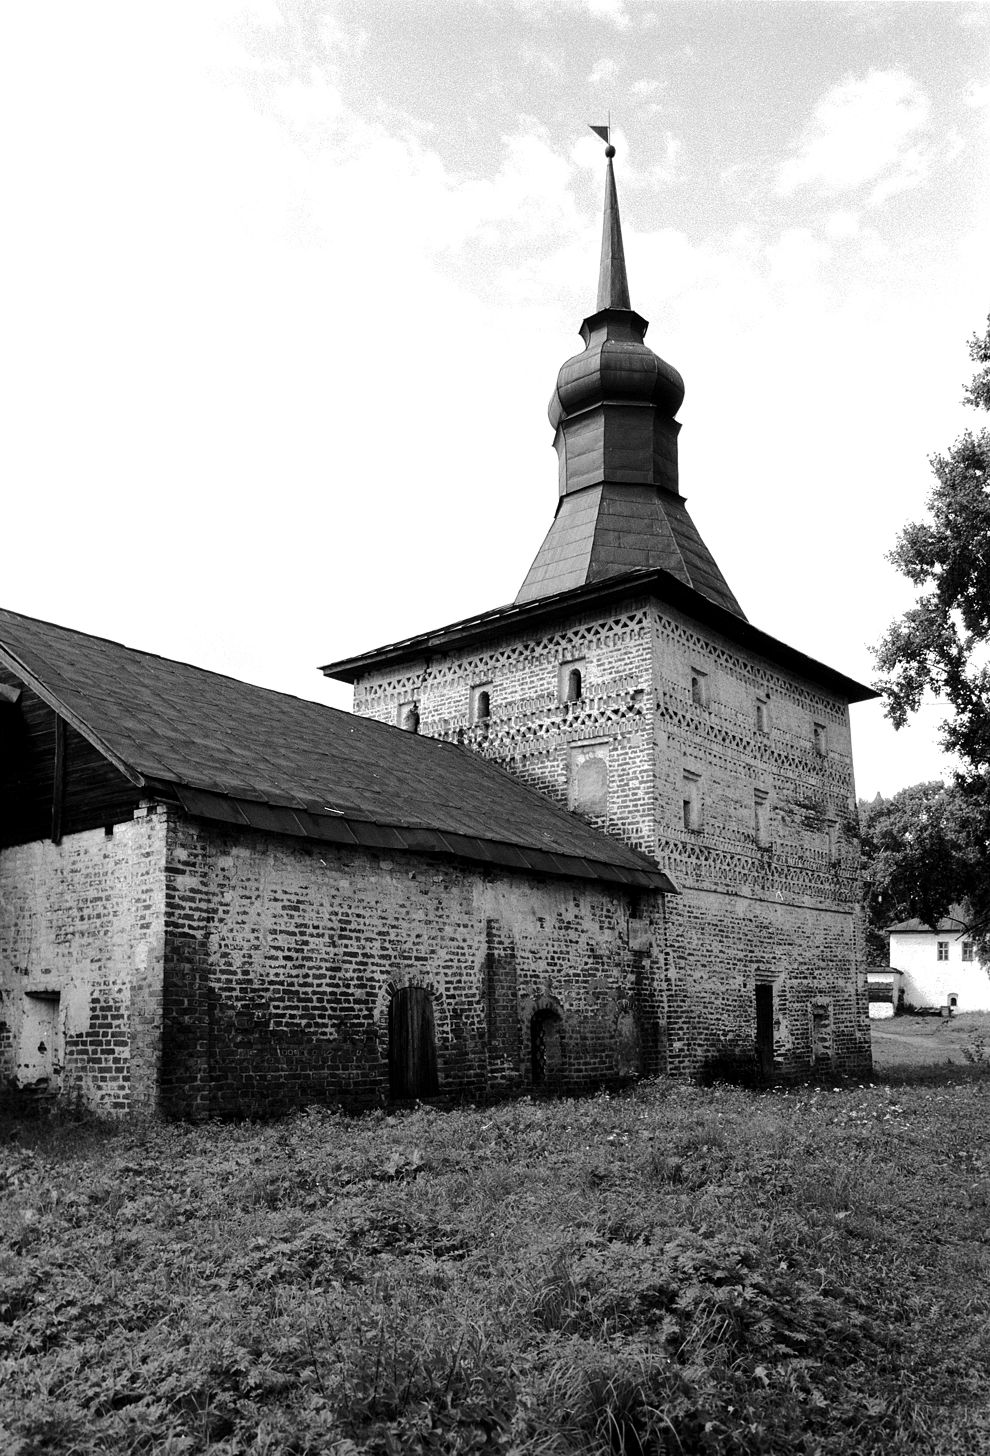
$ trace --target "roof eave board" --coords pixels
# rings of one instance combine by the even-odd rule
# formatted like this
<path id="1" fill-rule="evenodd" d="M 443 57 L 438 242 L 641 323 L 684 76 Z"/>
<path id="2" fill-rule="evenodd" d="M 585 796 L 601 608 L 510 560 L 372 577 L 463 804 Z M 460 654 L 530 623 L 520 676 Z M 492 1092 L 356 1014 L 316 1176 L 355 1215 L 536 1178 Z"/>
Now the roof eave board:
<path id="1" fill-rule="evenodd" d="M 327 677 L 353 684 L 370 669 L 395 665 L 438 652 L 446 651 L 511 630 L 518 624 L 533 623 L 567 614 L 581 605 L 612 600 L 638 589 L 700 618 L 724 634 L 797 674 L 828 686 L 849 702 L 867 701 L 881 696 L 874 690 L 771 636 L 662 569 L 639 569 L 525 603 L 503 607 L 321 667 Z"/>

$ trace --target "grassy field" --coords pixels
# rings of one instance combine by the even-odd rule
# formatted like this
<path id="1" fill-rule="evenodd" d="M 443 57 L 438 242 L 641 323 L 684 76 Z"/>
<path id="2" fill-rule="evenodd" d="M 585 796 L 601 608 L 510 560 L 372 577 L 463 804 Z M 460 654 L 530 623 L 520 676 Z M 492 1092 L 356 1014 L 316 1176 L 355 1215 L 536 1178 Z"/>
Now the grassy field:
<path id="1" fill-rule="evenodd" d="M 964 1066 L 968 1061 L 966 1052 L 979 1054 L 982 1043 L 984 1057 L 990 1063 L 990 1013 L 964 1013 L 947 1019 L 929 1016 L 903 1016 L 871 1021 L 872 1045 L 875 1068 L 882 1071 L 899 1071 L 909 1067 L 935 1067 L 949 1063 Z"/>
<path id="2" fill-rule="evenodd" d="M 114 1129 L 65 1123 L 6 1126 L 0 1156 L 0 1448 L 6 1456 L 76 1456 L 96 1452 L 200 1453 L 548 1453 L 846 1453 L 850 1456 L 990 1452 L 990 1157 L 986 1141 L 990 1080 L 974 1075 L 951 1084 L 757 1092 L 647 1084 L 622 1097 L 345 1117 L 317 1110 L 277 1124 Z"/>

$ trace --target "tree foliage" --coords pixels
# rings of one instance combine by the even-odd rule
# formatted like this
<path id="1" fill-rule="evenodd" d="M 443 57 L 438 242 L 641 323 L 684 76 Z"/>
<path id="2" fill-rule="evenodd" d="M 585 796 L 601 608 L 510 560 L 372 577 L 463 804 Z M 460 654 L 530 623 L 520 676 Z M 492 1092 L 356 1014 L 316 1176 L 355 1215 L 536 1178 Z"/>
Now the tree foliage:
<path id="1" fill-rule="evenodd" d="M 972 822 L 973 806 L 961 788 L 935 781 L 907 787 L 886 800 L 879 795 L 871 802 L 859 802 L 868 924 L 868 959 L 875 964 L 887 963 L 886 927 L 916 917 L 934 928 L 952 904 L 970 902 L 979 892 L 982 872 L 980 857 L 974 845 L 979 827 Z"/>
<path id="2" fill-rule="evenodd" d="M 952 831 L 967 836 L 959 848 L 966 858 L 990 865 L 990 512 L 990 428 L 966 432 L 946 454 L 932 458 L 935 484 L 928 501 L 928 519 L 905 526 L 889 559 L 917 588 L 917 601 L 888 630 L 876 652 L 889 718 L 900 728 L 919 707 L 926 690 L 945 701 L 951 713 L 942 734 L 945 748 L 959 757 L 962 767 L 952 791 L 958 812 Z M 985 332 L 970 341 L 970 355 L 979 367 L 965 393 L 966 403 L 990 412 L 990 317 Z M 981 938 L 990 939 L 990 886 L 975 885 L 970 897 Z M 949 907 L 941 890 L 931 897 L 921 918 L 939 917 Z M 932 865 L 933 883 L 941 882 L 938 865 Z"/>

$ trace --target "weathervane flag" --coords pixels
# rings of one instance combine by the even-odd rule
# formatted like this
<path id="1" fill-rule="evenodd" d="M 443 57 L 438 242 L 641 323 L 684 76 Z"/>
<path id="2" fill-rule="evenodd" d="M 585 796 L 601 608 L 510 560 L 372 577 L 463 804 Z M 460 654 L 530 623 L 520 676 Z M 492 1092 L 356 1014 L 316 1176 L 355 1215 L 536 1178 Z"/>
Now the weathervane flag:
<path id="1" fill-rule="evenodd" d="M 610 125 L 593 125 L 589 124 L 591 130 L 595 133 L 608 145 L 610 142 Z"/>

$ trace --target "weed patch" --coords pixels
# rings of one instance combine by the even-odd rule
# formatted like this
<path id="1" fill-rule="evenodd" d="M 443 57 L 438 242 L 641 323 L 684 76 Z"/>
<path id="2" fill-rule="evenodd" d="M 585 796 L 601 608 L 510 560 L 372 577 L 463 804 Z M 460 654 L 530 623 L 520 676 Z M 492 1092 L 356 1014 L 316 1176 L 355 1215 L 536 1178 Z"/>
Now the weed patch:
<path id="1" fill-rule="evenodd" d="M 990 1331 L 990 1162 L 984 1150 L 990 1081 L 973 1078 L 950 1085 L 788 1089 L 773 1093 L 650 1083 L 615 1097 L 348 1117 L 315 1109 L 278 1124 L 129 1128 L 23 1119 L 0 1131 L 0 1448 L 20 1456 L 94 1456 L 98 1453 L 384 1456 L 394 1453 L 697 1453 L 701 1456 L 893 1456 L 988 1450 L 984 1387 Z"/>

